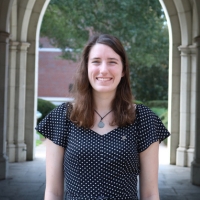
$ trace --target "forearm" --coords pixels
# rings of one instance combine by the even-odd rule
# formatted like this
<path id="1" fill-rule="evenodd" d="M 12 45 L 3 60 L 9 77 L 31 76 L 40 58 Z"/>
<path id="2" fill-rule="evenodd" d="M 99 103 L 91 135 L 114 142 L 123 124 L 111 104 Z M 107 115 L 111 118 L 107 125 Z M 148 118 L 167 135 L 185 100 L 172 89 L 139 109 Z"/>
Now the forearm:
<path id="1" fill-rule="evenodd" d="M 154 194 L 156 195 L 152 195 L 147 197 L 141 197 L 140 200 L 160 200 L 159 195 L 160 194 Z"/>
<path id="2" fill-rule="evenodd" d="M 64 188 L 64 181 L 63 166 L 64 148 L 55 144 L 51 141 L 48 139 L 47 138 L 46 145 L 46 179 L 45 200 L 63 200 Z"/>
<path id="3" fill-rule="evenodd" d="M 45 191 L 45 196 L 44 200 L 63 200 L 63 194 L 55 194 L 49 191 Z"/>

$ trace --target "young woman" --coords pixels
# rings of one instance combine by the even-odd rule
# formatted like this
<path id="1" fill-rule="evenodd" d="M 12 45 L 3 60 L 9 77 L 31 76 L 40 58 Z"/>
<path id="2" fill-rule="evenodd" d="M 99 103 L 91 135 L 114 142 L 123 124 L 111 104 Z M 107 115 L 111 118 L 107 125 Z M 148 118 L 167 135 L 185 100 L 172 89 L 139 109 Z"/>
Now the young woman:
<path id="1" fill-rule="evenodd" d="M 95 36 L 89 41 L 84 50 L 82 56 L 82 60 L 77 73 L 74 90 L 74 103 L 63 103 L 55 109 L 40 123 L 36 129 L 47 138 L 46 145 L 46 181 L 45 200 L 59 200 L 63 199 L 64 189 L 64 178 L 66 183 L 65 200 L 71 200 L 137 200 L 137 177 L 139 174 L 140 190 L 140 200 L 159 200 L 158 183 L 158 150 L 160 142 L 170 135 L 160 120 L 151 110 L 143 105 L 134 105 L 130 87 L 129 71 L 128 62 L 125 51 L 120 41 L 115 37 L 104 34 L 103 35 Z"/>

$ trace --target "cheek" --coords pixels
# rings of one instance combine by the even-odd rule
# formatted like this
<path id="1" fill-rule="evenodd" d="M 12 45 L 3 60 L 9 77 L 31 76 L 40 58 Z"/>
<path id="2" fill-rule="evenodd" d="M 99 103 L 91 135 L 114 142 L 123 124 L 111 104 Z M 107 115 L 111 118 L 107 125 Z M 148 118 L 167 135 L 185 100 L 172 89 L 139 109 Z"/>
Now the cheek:
<path id="1" fill-rule="evenodd" d="M 122 77 L 124 73 L 123 73 L 121 69 L 116 69 L 118 70 L 114 69 L 113 69 L 111 73 L 116 76 L 120 78 L 121 77 Z"/>
<path id="2" fill-rule="evenodd" d="M 90 83 L 93 82 L 95 74 L 96 74 L 95 70 L 91 67 L 89 67 L 88 70 L 88 78 Z"/>
<path id="3" fill-rule="evenodd" d="M 92 67 L 88 67 L 88 76 L 90 77 L 98 73 L 98 68 Z"/>

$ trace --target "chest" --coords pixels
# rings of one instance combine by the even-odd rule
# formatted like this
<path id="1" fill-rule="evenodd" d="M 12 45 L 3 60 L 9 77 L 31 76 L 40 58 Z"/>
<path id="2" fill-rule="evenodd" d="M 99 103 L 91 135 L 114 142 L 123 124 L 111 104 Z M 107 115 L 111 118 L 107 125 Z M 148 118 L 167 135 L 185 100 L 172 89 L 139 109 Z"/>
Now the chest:
<path id="1" fill-rule="evenodd" d="M 137 141 L 138 135 L 137 130 L 137 126 L 131 125 L 122 128 L 118 128 L 114 129 L 107 133 L 103 135 L 101 135 L 89 129 L 85 129 L 75 126 L 77 125 L 72 124 L 69 129 L 68 142 L 65 152 L 65 158 L 69 161 L 75 161 L 79 163 L 82 162 L 87 162 L 89 166 L 93 164 L 91 163 L 101 162 L 105 165 L 116 165 L 120 163 L 124 164 L 129 162 L 133 163 L 134 162 L 138 163 Z"/>

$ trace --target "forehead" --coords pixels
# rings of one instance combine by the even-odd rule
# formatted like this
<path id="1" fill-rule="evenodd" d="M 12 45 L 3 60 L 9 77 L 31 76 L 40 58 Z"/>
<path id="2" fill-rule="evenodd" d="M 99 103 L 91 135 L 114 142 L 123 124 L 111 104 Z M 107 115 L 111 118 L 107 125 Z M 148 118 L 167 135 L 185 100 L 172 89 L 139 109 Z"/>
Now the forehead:
<path id="1" fill-rule="evenodd" d="M 91 49 L 89 53 L 89 57 L 90 59 L 95 58 L 107 57 L 108 58 L 117 58 L 119 59 L 120 57 L 112 48 L 104 44 L 98 44 L 98 43 L 94 45 Z"/>

